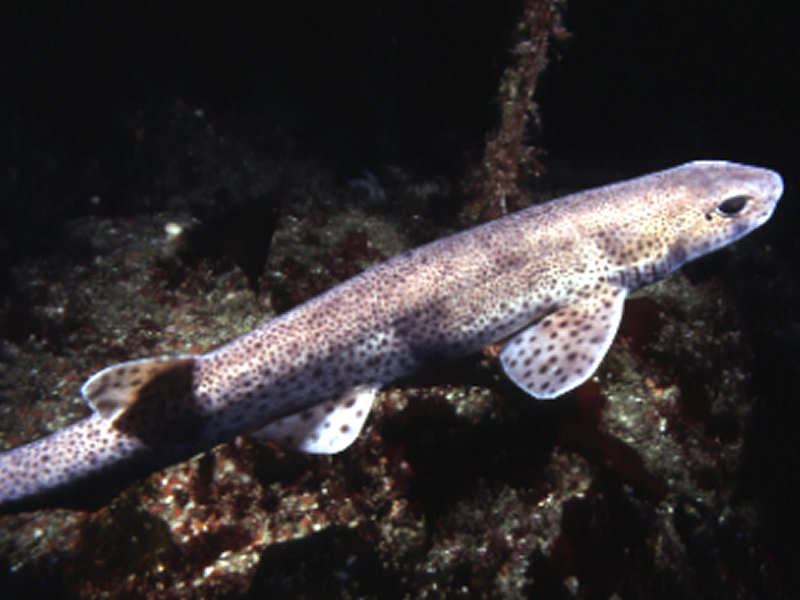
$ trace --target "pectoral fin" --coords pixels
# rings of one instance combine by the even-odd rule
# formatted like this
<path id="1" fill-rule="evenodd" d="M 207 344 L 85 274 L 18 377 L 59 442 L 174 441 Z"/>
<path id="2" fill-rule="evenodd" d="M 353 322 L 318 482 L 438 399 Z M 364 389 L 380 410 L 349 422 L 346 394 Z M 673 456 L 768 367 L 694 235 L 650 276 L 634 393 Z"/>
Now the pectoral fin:
<path id="1" fill-rule="evenodd" d="M 581 298 L 547 316 L 515 336 L 505 345 L 500 355 L 501 362 L 506 373 L 514 383 L 536 398 L 554 398 L 580 385 L 595 371 L 613 341 L 620 322 L 627 290 L 607 285 L 599 290 L 593 291 L 591 296 Z"/>
<path id="2" fill-rule="evenodd" d="M 250 435 L 259 439 L 273 441 L 279 445 L 314 454 L 332 454 L 342 451 L 354 442 L 363 427 L 380 384 L 369 384 L 356 387 L 344 393 L 341 397 L 318 404 L 298 413 L 292 414 L 272 422 Z"/>

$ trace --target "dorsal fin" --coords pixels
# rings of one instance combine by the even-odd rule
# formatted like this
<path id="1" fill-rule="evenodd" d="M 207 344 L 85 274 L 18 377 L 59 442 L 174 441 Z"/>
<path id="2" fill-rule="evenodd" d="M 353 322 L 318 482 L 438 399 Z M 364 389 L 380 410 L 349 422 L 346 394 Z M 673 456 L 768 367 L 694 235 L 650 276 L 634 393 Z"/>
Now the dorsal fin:
<path id="1" fill-rule="evenodd" d="M 140 400 L 142 389 L 158 379 L 168 378 L 171 372 L 182 373 L 193 364 L 195 357 L 190 355 L 185 355 L 134 360 L 116 364 L 103 369 L 90 377 L 81 388 L 81 394 L 92 409 L 106 419 L 115 420 Z"/>

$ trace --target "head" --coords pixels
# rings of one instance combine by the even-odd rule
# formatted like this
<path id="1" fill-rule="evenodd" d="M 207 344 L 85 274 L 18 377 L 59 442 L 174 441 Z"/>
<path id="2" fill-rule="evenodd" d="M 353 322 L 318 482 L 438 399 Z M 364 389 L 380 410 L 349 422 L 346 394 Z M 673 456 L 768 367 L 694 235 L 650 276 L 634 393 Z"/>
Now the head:
<path id="1" fill-rule="evenodd" d="M 576 205 L 584 212 L 582 233 L 595 241 L 604 259 L 623 282 L 631 289 L 665 276 L 688 261 L 735 241 L 769 219 L 784 189 L 782 179 L 775 171 L 723 161 L 706 161 L 692 162 L 652 174 L 596 189 L 576 199 Z"/>
<path id="2" fill-rule="evenodd" d="M 779 174 L 771 170 L 723 161 L 702 160 L 688 163 L 664 172 L 675 178 L 679 197 L 675 198 L 674 233 L 669 243 L 671 253 L 684 254 L 686 261 L 715 250 L 735 241 L 766 222 L 771 216 L 783 191 L 783 182 Z"/>
<path id="3" fill-rule="evenodd" d="M 611 200 L 608 205 L 614 213 L 613 221 L 618 224 L 609 235 L 600 231 L 595 233 L 606 253 L 624 272 L 639 273 L 633 279 L 642 284 L 664 276 L 688 261 L 734 242 L 769 219 L 783 191 L 783 181 L 775 171 L 723 161 L 705 161 L 692 162 L 600 189 L 598 195 Z"/>

